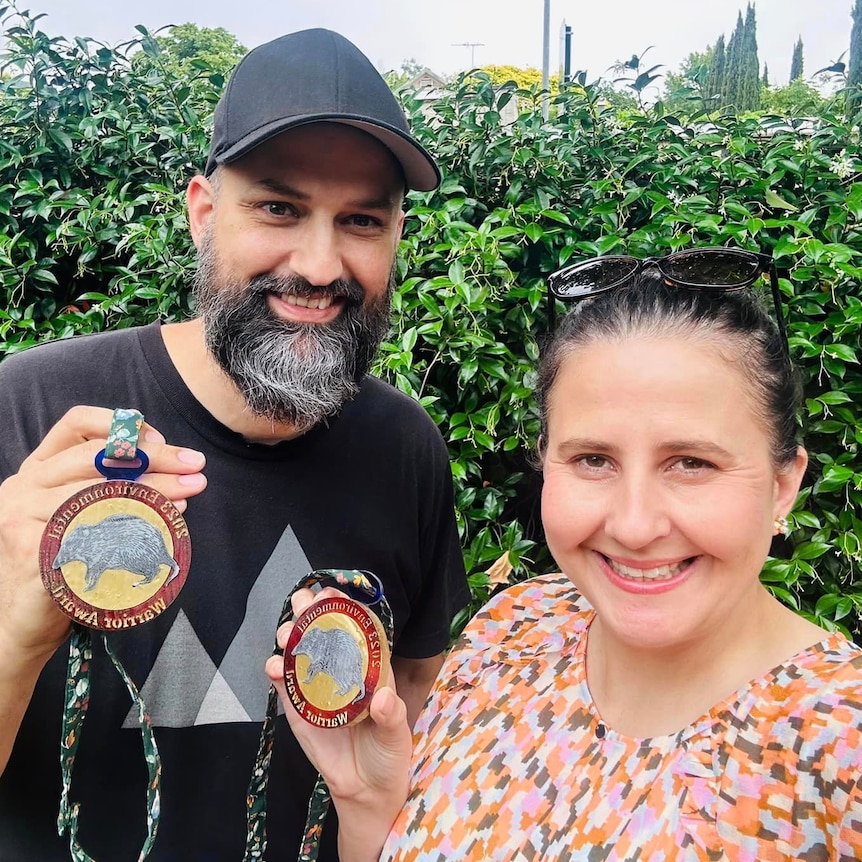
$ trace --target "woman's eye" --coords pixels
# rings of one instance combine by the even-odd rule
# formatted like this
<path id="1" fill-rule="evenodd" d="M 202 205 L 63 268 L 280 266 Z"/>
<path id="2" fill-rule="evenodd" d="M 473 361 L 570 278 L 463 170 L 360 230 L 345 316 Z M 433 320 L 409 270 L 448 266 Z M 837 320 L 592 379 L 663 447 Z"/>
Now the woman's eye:
<path id="1" fill-rule="evenodd" d="M 604 468 L 607 464 L 607 460 L 605 456 L 599 455 L 584 455 L 576 459 L 578 463 L 589 469 L 596 470 Z"/>

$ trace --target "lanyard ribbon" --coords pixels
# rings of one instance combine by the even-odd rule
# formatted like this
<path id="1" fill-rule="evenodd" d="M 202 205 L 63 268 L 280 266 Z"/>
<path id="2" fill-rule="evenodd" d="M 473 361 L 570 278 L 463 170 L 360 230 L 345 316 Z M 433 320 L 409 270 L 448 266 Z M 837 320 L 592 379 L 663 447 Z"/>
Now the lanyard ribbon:
<path id="1" fill-rule="evenodd" d="M 92 630 L 78 623 L 73 623 L 67 668 L 66 692 L 63 710 L 60 755 L 62 787 L 57 824 L 60 837 L 68 832 L 70 854 L 73 862 L 94 862 L 79 843 L 77 835 L 81 804 L 71 801 L 70 793 L 74 763 L 90 699 L 91 669 L 93 654 Z M 152 849 L 157 833 L 160 811 L 161 764 L 150 717 L 138 690 L 109 643 L 106 633 L 102 632 L 101 637 L 105 651 L 124 682 L 137 711 L 148 773 L 147 796 L 147 836 L 139 855 L 138 862 L 145 860 Z M 135 479 L 147 469 L 148 461 L 144 453 L 137 449 L 138 435 L 143 423 L 143 416 L 138 410 L 117 409 L 114 413 L 105 448 L 96 457 L 96 466 L 107 479 Z M 122 467 L 110 467 L 102 463 L 105 458 L 126 462 Z M 129 463 L 138 461 L 135 467 Z"/>

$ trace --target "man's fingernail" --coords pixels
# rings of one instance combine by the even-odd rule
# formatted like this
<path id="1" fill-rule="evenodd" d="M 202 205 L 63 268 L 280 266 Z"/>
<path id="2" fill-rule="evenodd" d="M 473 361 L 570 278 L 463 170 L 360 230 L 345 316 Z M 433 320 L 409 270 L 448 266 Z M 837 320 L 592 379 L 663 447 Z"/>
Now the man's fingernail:
<path id="1" fill-rule="evenodd" d="M 199 466 L 203 464 L 205 460 L 204 454 L 195 450 L 181 449 L 178 454 L 178 459 L 184 463 L 195 466 Z"/>
<path id="2" fill-rule="evenodd" d="M 191 474 L 181 475 L 177 478 L 179 483 L 185 486 L 198 488 L 203 486 L 206 480 L 203 475 L 198 473 L 199 474 Z"/>

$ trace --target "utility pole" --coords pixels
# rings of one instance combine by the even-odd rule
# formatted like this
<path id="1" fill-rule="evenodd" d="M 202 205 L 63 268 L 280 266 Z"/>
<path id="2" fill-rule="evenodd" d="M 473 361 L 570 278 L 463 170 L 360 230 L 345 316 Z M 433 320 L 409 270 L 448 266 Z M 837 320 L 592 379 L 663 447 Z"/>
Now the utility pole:
<path id="1" fill-rule="evenodd" d="M 549 80 L 550 12 L 550 0 L 544 0 L 543 43 L 542 88 L 544 92 L 542 99 L 542 112 L 543 120 L 547 122 L 549 115 Z"/>
<path id="2" fill-rule="evenodd" d="M 479 47 L 484 46 L 484 43 L 463 42 L 465 43 L 452 43 L 453 46 L 458 47 L 466 47 L 471 49 L 471 69 L 475 68 L 475 47 Z"/>

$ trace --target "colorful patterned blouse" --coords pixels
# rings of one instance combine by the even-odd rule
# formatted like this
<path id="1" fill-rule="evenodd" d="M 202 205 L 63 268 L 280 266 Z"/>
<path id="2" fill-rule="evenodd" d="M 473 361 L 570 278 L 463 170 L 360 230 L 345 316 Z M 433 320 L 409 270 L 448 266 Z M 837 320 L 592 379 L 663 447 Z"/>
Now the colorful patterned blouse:
<path id="1" fill-rule="evenodd" d="M 596 713 L 585 678 L 585 634 L 595 613 L 564 576 L 554 574 L 522 583 L 496 596 L 471 623 L 442 669 L 430 703 L 419 720 L 412 791 L 380 858 L 402 862 L 566 860 L 660 862 L 671 860 L 851 862 L 862 860 L 862 652 L 840 635 L 832 635 L 742 689 L 678 734 L 648 739 L 629 738 L 603 726 Z"/>

